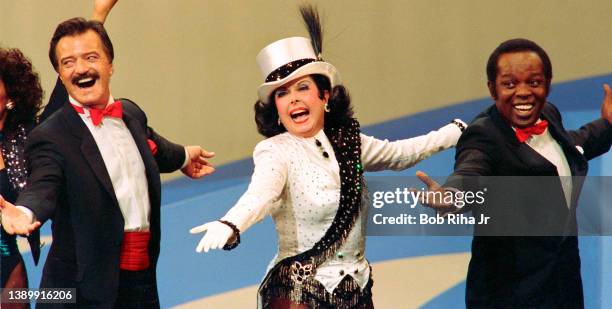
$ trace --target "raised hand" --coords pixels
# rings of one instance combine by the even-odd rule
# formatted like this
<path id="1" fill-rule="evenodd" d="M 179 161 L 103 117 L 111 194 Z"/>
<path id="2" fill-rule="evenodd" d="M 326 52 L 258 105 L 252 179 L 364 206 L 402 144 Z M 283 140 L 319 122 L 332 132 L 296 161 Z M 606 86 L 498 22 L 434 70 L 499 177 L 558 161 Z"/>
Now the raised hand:
<path id="1" fill-rule="evenodd" d="M 39 228 L 41 224 L 39 221 L 34 222 L 23 212 L 17 208 L 12 204 L 6 201 L 0 196 L 0 206 L 1 214 L 2 226 L 7 233 L 10 234 L 28 235 L 32 232 Z"/>
<path id="2" fill-rule="evenodd" d="M 192 228 L 190 231 L 191 234 L 196 234 L 206 232 L 206 233 L 202 238 L 196 248 L 196 252 L 201 253 L 202 251 L 207 252 L 211 249 L 219 249 L 223 247 L 232 237 L 234 233 L 232 229 L 229 226 L 218 221 L 214 221 Z"/>
<path id="3" fill-rule="evenodd" d="M 451 202 L 445 201 L 444 198 L 437 199 L 436 197 L 444 197 L 446 190 L 438 183 L 432 179 L 425 173 L 421 171 L 417 171 L 416 175 L 428 188 L 428 192 L 432 192 L 436 194 L 428 194 L 426 191 L 421 197 L 420 203 L 425 206 L 436 210 L 439 215 L 445 215 L 448 213 L 456 211 L 458 208 Z"/>
<path id="4" fill-rule="evenodd" d="M 104 23 L 106 18 L 118 0 L 94 0 L 94 6 L 91 19 L 94 20 Z"/>
<path id="5" fill-rule="evenodd" d="M 200 178 L 207 175 L 212 174 L 215 170 L 212 164 L 207 161 L 207 159 L 214 157 L 215 153 L 204 150 L 201 146 L 186 146 L 185 148 L 189 156 L 189 162 L 181 171 L 187 176 L 194 179 Z"/>

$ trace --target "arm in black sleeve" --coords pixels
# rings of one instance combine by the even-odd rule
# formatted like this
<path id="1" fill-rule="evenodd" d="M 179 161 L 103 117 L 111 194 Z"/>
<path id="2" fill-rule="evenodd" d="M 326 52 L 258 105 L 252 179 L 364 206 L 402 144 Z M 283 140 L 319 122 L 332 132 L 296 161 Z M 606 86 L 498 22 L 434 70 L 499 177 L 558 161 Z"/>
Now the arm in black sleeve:
<path id="1" fill-rule="evenodd" d="M 166 139 L 162 136 L 158 134 L 151 128 L 147 126 L 148 138 L 150 139 L 157 145 L 158 149 L 155 158 L 161 173 L 166 173 L 173 172 L 181 168 L 185 160 L 185 148 L 182 146 L 171 142 Z"/>
<path id="2" fill-rule="evenodd" d="M 584 151 L 584 156 L 589 160 L 605 153 L 610 150 L 612 143 L 612 125 L 606 120 L 600 117 L 600 119 L 587 123 L 577 130 L 568 132 L 570 135 L 574 143 L 582 147 Z"/>
<path id="3" fill-rule="evenodd" d="M 154 142 L 157 148 L 157 151 L 154 157 L 161 173 L 166 173 L 173 172 L 181 168 L 185 160 L 185 148 L 182 146 L 169 141 L 162 136 L 156 133 L 152 128 L 148 126 L 148 120 L 144 111 L 134 102 L 128 99 L 122 98 L 124 111 L 129 112 L 129 114 L 136 118 L 145 131 L 146 138 Z"/>
<path id="4" fill-rule="evenodd" d="M 43 223 L 47 220 L 52 217 L 58 202 L 59 190 L 63 180 L 64 175 L 62 167 L 63 165 L 63 159 L 56 149 L 57 146 L 44 137 L 44 132 L 40 130 L 35 130 L 30 134 L 25 153 L 26 159 L 30 173 L 27 186 L 20 194 L 15 204 L 27 207 L 33 212 L 37 220 Z"/>
<path id="5" fill-rule="evenodd" d="M 53 113 L 61 108 L 64 104 L 68 104 L 68 94 L 66 89 L 63 84 L 58 77 L 55 86 L 47 104 L 39 117 L 39 122 L 43 121 L 53 114 Z"/>

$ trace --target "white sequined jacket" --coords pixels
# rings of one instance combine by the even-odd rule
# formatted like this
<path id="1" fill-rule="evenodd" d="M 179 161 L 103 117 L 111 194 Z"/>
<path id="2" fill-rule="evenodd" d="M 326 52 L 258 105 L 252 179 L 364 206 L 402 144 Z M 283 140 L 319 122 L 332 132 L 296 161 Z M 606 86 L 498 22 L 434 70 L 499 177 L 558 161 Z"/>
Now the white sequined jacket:
<path id="1" fill-rule="evenodd" d="M 339 205 L 340 186 L 339 169 L 332 147 L 324 132 L 320 131 L 312 138 L 303 138 L 284 133 L 259 142 L 254 151 L 255 168 L 249 187 L 236 204 L 222 219 L 234 223 L 242 233 L 269 214 L 273 217 L 279 238 L 278 253 L 271 262 L 268 271 L 280 260 L 308 250 L 321 238 L 332 223 Z M 365 171 L 400 170 L 408 168 L 435 153 L 454 146 L 462 133 L 456 125 L 449 124 L 436 131 L 413 138 L 391 142 L 361 134 L 362 164 Z M 315 277 L 331 293 L 346 275 L 351 275 L 363 289 L 371 276 L 369 265 L 364 256 L 367 203 L 362 203 L 362 211 L 347 240 L 333 258 L 323 263 L 317 268 Z M 323 156 L 323 150 L 329 154 L 328 159 Z M 317 146 L 315 140 L 320 140 L 322 147 Z"/>

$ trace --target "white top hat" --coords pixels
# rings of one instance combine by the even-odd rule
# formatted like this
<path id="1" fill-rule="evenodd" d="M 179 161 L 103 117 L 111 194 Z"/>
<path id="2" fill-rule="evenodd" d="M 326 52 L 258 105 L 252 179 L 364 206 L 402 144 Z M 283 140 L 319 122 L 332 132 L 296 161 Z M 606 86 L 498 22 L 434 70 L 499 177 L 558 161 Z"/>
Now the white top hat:
<path id="1" fill-rule="evenodd" d="M 338 72 L 334 66 L 329 63 L 319 60 L 313 49 L 309 39 L 302 37 L 290 37 L 273 42 L 261 50 L 257 56 L 256 60 L 262 73 L 265 82 L 259 86 L 258 91 L 259 100 L 265 103 L 268 103 L 270 96 L 276 88 L 296 78 L 313 74 L 320 74 L 325 76 L 329 79 L 332 88 L 342 83 Z"/>

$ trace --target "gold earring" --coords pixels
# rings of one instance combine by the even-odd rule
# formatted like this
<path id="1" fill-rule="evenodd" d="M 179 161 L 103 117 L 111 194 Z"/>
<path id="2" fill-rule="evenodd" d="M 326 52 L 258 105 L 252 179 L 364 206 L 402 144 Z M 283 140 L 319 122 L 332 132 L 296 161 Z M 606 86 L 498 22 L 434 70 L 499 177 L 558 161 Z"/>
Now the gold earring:
<path id="1" fill-rule="evenodd" d="M 330 109 L 328 104 L 327 101 L 324 105 L 324 111 L 326 112 L 330 112 Z"/>
<path id="2" fill-rule="evenodd" d="M 12 110 L 15 106 L 14 102 L 11 100 L 9 100 L 6 105 L 6 109 L 8 110 Z"/>

